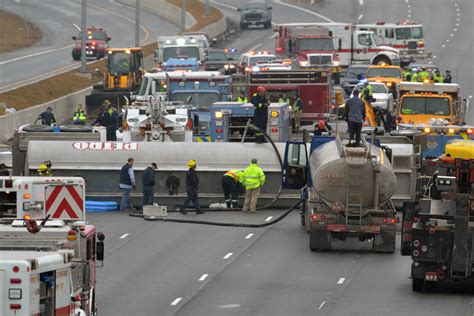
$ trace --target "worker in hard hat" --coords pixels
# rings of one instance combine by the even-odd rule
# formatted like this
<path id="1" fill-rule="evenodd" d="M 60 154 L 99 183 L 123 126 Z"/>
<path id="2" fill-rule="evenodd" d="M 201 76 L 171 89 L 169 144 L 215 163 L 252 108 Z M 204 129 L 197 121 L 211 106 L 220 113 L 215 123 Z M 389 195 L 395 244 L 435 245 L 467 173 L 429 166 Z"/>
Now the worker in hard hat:
<path id="1" fill-rule="evenodd" d="M 187 196 L 183 204 L 180 209 L 180 214 L 187 214 L 186 210 L 189 206 L 189 203 L 192 202 L 194 207 L 196 210 L 196 214 L 204 214 L 200 207 L 198 199 L 199 183 L 199 179 L 196 172 L 196 168 L 197 164 L 196 160 L 189 160 L 187 164 L 188 170 L 186 176 L 186 190 Z"/>
<path id="2" fill-rule="evenodd" d="M 83 108 L 82 104 L 79 104 L 77 109 L 74 113 L 73 117 L 73 121 L 75 125 L 85 125 L 86 119 L 86 115 L 83 109 Z"/>
<path id="3" fill-rule="evenodd" d="M 233 208 L 237 207 L 239 188 L 239 186 L 243 184 L 243 170 L 234 169 L 227 172 L 222 176 L 222 186 L 224 194 L 226 204 L 227 208 Z"/>
<path id="4" fill-rule="evenodd" d="M 44 161 L 39 167 L 37 171 L 39 176 L 52 176 L 52 172 L 51 171 L 52 165 L 51 161 Z"/>
<path id="5" fill-rule="evenodd" d="M 254 114 L 254 120 L 253 118 L 254 125 L 266 133 L 268 118 L 268 105 L 269 103 L 266 97 L 266 88 L 263 86 L 257 86 L 257 93 L 253 94 L 252 103 L 255 107 Z M 255 143 L 265 143 L 265 138 L 263 132 L 259 131 L 255 131 Z"/>
<path id="6" fill-rule="evenodd" d="M 107 124 L 107 122 L 105 122 L 105 115 L 108 109 L 111 104 L 109 100 L 107 99 L 105 99 L 102 104 L 102 106 L 100 110 L 96 120 L 92 125 L 97 126 L 106 126 Z"/>
<path id="7" fill-rule="evenodd" d="M 325 135 L 329 136 L 332 130 L 332 128 L 327 122 L 323 120 L 319 120 L 319 121 L 315 128 L 314 133 L 315 136 L 320 136 Z"/>
<path id="8" fill-rule="evenodd" d="M 243 182 L 245 186 L 246 190 L 245 200 L 243 208 L 241 211 L 244 212 L 256 213 L 256 207 L 258 199 L 261 189 L 265 183 L 266 178 L 264 173 L 262 169 L 258 165 L 258 161 L 254 158 L 244 171 L 243 174 Z"/>

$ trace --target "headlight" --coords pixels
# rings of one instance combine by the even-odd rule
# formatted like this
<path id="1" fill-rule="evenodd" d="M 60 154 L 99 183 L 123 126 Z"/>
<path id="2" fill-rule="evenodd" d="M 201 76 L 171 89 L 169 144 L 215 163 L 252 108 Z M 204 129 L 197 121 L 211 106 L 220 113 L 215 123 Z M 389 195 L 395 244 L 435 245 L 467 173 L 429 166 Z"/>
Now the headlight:
<path id="1" fill-rule="evenodd" d="M 223 112 L 219 111 L 216 111 L 215 114 L 215 118 L 220 119 L 223 117 Z"/>
<path id="2" fill-rule="evenodd" d="M 228 69 L 229 67 L 229 65 L 224 65 L 224 69 Z"/>
<path id="3" fill-rule="evenodd" d="M 232 69 L 236 68 L 235 67 L 235 65 L 231 64 L 230 67 Z"/>
<path id="4" fill-rule="evenodd" d="M 279 116 L 279 113 L 276 111 L 272 111 L 271 113 L 271 117 L 275 117 L 274 118 Z"/>
<path id="5" fill-rule="evenodd" d="M 300 61 L 299 63 L 301 67 L 307 67 L 308 65 L 308 61 Z"/>
<path id="6" fill-rule="evenodd" d="M 336 67 L 340 65 L 340 61 L 333 61 L 333 65 Z"/>

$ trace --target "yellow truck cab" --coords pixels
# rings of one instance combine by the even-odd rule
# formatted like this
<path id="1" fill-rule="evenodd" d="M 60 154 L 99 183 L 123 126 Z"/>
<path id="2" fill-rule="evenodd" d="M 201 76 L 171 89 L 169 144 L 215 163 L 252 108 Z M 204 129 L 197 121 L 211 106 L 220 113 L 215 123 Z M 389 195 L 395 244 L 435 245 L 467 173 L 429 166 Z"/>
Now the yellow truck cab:
<path id="1" fill-rule="evenodd" d="M 398 66 L 389 65 L 385 65 L 381 64 L 382 65 L 372 65 L 368 67 L 366 74 L 366 79 L 373 82 L 380 82 L 385 83 L 388 89 L 396 96 L 396 92 L 397 88 L 403 79 L 403 74 L 401 68 Z"/>
<path id="2" fill-rule="evenodd" d="M 417 124 L 455 124 L 462 123 L 464 118 L 464 112 L 463 105 L 460 98 L 460 86 L 456 84 L 432 83 L 406 82 L 401 82 L 399 89 L 400 97 L 397 106 L 397 113 L 398 123 Z"/>

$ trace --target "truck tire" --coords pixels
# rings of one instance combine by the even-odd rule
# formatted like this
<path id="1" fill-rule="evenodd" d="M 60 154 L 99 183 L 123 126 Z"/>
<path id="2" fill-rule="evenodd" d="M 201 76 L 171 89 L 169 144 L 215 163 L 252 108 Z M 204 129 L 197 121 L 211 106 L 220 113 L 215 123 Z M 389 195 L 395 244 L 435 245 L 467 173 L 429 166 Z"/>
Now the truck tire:
<path id="1" fill-rule="evenodd" d="M 240 24 L 240 28 L 241 30 L 245 30 L 247 27 L 247 25 L 246 24 L 241 22 Z"/>
<path id="2" fill-rule="evenodd" d="M 413 278 L 412 281 L 412 290 L 416 292 L 418 292 L 423 291 L 424 285 L 424 279 L 420 278 Z"/>
<path id="3" fill-rule="evenodd" d="M 386 253 L 393 253 L 395 252 L 396 242 L 396 235 L 395 231 L 383 230 L 381 230 L 379 234 L 375 235 L 373 239 L 373 249 L 375 252 Z"/>
<path id="4" fill-rule="evenodd" d="M 61 125 L 60 128 L 61 132 L 92 132 L 93 128 L 91 126 L 83 125 Z"/>
<path id="5" fill-rule="evenodd" d="M 271 27 L 271 21 L 269 21 L 264 24 L 264 29 L 267 29 Z"/>
<path id="6" fill-rule="evenodd" d="M 48 125 L 26 125 L 28 126 L 25 126 L 21 129 L 25 132 L 53 132 L 53 127 Z"/>
<path id="7" fill-rule="evenodd" d="M 384 56 L 380 56 L 376 58 L 375 59 L 373 62 L 374 65 L 378 65 L 383 64 L 390 65 L 392 64 L 390 59 L 388 57 Z"/>
<path id="8" fill-rule="evenodd" d="M 72 57 L 74 61 L 79 61 L 81 59 L 81 55 L 79 54 L 72 53 Z"/>
<path id="9" fill-rule="evenodd" d="M 306 226 L 305 209 L 305 205 L 303 202 L 301 205 L 300 216 L 301 220 L 301 224 L 303 227 Z"/>
<path id="10" fill-rule="evenodd" d="M 331 234 L 321 229 L 318 229 L 310 228 L 309 235 L 309 247 L 312 252 L 318 252 L 328 250 L 332 249 L 331 248 Z"/>

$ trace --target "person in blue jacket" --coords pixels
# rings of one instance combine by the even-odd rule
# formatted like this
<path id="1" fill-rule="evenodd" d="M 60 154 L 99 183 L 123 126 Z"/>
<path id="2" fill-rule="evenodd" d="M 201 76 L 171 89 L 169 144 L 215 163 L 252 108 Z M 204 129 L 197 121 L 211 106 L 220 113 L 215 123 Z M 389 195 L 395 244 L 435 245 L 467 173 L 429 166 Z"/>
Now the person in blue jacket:
<path id="1" fill-rule="evenodd" d="M 157 164 L 155 163 L 151 163 L 145 170 L 142 177 L 143 193 L 143 200 L 142 205 L 153 205 L 154 199 L 154 188 L 156 183 L 155 178 L 155 172 L 157 169 Z"/>

